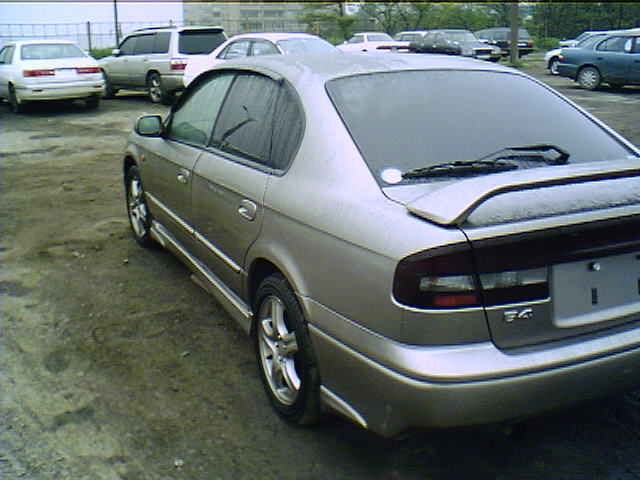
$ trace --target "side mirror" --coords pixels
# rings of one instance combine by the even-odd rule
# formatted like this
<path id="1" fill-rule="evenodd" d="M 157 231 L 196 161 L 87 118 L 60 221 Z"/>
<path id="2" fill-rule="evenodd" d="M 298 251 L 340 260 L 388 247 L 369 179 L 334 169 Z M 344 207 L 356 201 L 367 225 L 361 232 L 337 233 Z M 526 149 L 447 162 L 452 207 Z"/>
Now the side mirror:
<path id="1" fill-rule="evenodd" d="M 117 56 L 121 55 L 121 50 L 118 48 L 114 48 L 116 49 L 113 49 L 111 53 L 112 53 L 113 56 Z"/>
<path id="2" fill-rule="evenodd" d="M 160 115 L 146 115 L 139 118 L 136 123 L 134 129 L 137 134 L 142 136 L 149 137 L 157 137 L 161 135 L 163 131 L 163 127 L 162 118 Z"/>

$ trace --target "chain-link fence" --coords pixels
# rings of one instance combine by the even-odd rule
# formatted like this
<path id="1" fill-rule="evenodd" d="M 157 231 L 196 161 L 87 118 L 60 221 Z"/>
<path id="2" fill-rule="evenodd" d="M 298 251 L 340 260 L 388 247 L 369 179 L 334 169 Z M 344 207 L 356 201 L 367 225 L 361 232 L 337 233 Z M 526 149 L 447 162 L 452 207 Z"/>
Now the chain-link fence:
<path id="1" fill-rule="evenodd" d="M 83 23 L 46 24 L 0 24 L 0 47 L 10 41 L 40 38 L 67 40 L 74 42 L 86 51 L 115 48 L 117 44 L 116 38 L 121 40 L 126 35 L 137 29 L 154 26 L 163 26 L 162 22 L 119 22 L 117 28 L 114 22 L 85 22 Z M 221 23 L 228 35 L 250 31 L 290 31 L 297 32 L 306 31 L 308 25 L 295 21 L 251 21 L 245 18 L 227 19 Z M 170 21 L 163 25 L 182 25 Z"/>

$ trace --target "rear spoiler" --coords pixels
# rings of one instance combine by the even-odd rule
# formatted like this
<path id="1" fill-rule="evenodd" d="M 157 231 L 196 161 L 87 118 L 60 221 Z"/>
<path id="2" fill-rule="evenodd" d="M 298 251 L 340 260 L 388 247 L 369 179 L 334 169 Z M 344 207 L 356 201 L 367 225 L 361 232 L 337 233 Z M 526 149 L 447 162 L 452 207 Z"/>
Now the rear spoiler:
<path id="1" fill-rule="evenodd" d="M 441 188 L 424 195 L 408 203 L 406 207 L 410 213 L 444 226 L 453 226 L 462 224 L 475 209 L 489 199 L 507 193 L 554 186 L 640 176 L 640 160 L 632 156 L 629 160 L 605 161 L 594 163 L 557 166 L 541 169 L 530 169 L 513 172 L 513 171 L 476 177 L 457 182 L 449 183 Z"/>

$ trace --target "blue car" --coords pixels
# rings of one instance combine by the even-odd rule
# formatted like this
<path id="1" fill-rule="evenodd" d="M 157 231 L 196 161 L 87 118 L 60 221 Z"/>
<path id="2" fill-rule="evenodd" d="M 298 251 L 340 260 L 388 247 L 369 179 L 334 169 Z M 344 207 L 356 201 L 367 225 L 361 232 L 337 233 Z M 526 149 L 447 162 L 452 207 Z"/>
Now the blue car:
<path id="1" fill-rule="evenodd" d="M 599 87 L 602 83 L 606 83 L 615 88 L 627 85 L 640 85 L 640 29 L 629 30 L 629 31 L 602 36 L 598 35 L 581 42 L 579 46 L 563 48 L 561 52 L 558 73 L 562 76 L 571 78 L 578 82 L 582 88 L 593 90 Z"/>

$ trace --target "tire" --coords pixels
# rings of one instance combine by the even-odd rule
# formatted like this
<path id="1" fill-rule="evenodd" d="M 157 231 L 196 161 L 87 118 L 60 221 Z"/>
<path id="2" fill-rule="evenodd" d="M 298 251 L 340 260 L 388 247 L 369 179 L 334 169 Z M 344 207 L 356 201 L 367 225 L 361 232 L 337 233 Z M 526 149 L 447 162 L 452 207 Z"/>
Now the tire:
<path id="1" fill-rule="evenodd" d="M 18 100 L 15 90 L 14 86 L 10 84 L 8 87 L 9 97 L 9 106 L 10 110 L 14 113 L 24 113 L 26 110 L 26 103 Z"/>
<path id="2" fill-rule="evenodd" d="M 595 90 L 600 85 L 601 81 L 601 77 L 600 73 L 597 68 L 589 66 L 582 68 L 579 72 L 577 78 L 579 85 L 583 88 L 587 90 Z"/>
<path id="3" fill-rule="evenodd" d="M 548 68 L 551 74 L 554 75 L 558 75 L 559 73 L 558 71 L 559 59 L 555 57 L 550 60 L 548 64 Z"/>
<path id="4" fill-rule="evenodd" d="M 254 314 L 255 316 L 254 335 L 256 359 L 265 390 L 274 409 L 287 421 L 295 425 L 304 425 L 316 423 L 322 418 L 320 406 L 319 377 L 316 361 L 309 335 L 306 321 L 293 291 L 284 277 L 280 273 L 266 277 L 261 283 L 256 294 Z"/>
<path id="5" fill-rule="evenodd" d="M 84 100 L 87 109 L 97 109 L 100 103 L 100 97 L 96 96 L 92 96 Z"/>
<path id="6" fill-rule="evenodd" d="M 147 83 L 147 90 L 150 98 L 153 103 L 160 103 L 166 105 L 171 104 L 174 98 L 174 95 L 166 91 L 163 84 L 161 77 L 158 73 L 152 73 L 148 76 Z"/>
<path id="7" fill-rule="evenodd" d="M 119 90 L 118 89 L 113 87 L 107 76 L 105 72 L 104 71 L 102 72 L 105 85 L 105 90 L 104 97 L 108 99 L 111 99 L 115 97 Z"/>
<path id="8" fill-rule="evenodd" d="M 138 168 L 135 166 L 130 167 L 125 176 L 125 188 L 127 212 L 131 229 L 134 237 L 138 243 L 145 247 L 151 247 L 156 244 L 150 234 L 151 218 L 148 207 Z"/>

